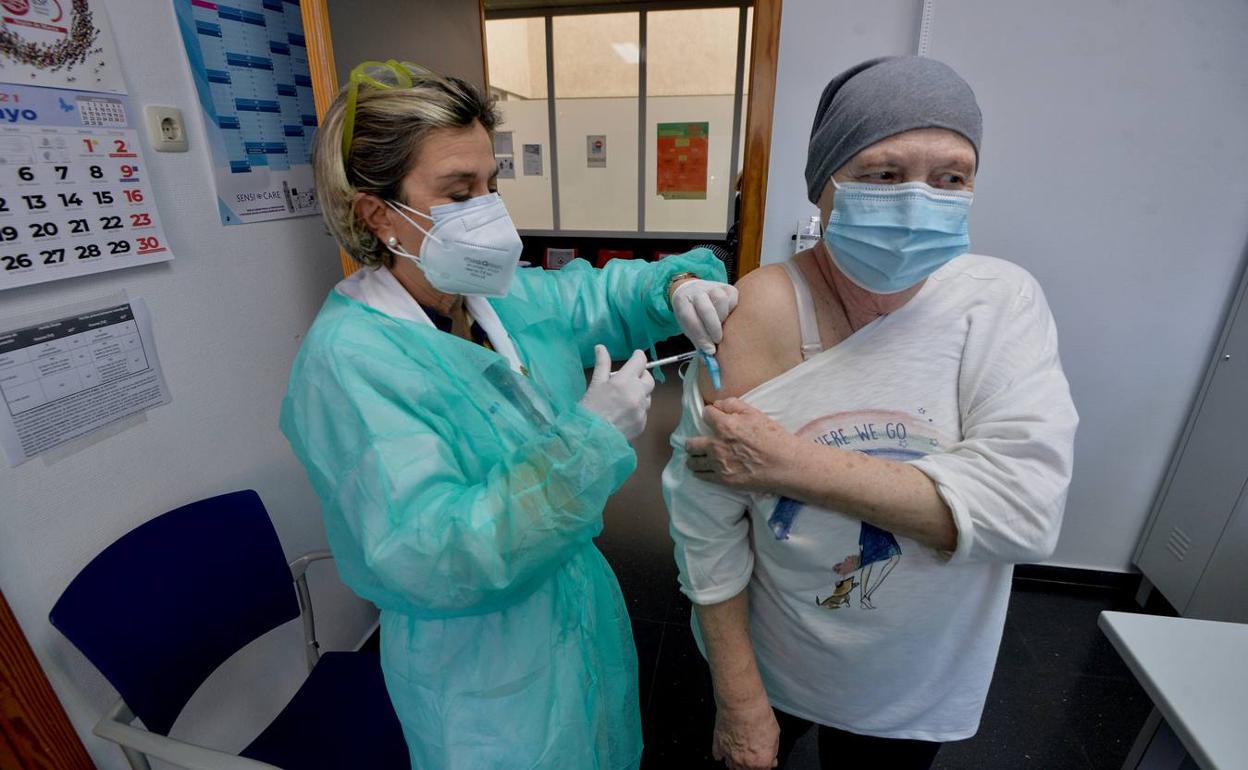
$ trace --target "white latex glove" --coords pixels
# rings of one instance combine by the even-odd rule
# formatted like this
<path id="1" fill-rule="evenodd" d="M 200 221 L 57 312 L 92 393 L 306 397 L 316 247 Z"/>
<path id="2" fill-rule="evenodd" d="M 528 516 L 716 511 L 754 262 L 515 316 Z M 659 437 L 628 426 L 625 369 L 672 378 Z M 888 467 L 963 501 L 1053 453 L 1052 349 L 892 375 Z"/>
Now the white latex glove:
<path id="1" fill-rule="evenodd" d="M 610 372 L 611 361 L 607 349 L 599 344 L 595 348 L 596 363 L 587 392 L 579 402 L 583 407 L 599 415 L 616 428 L 630 441 L 640 435 L 645 428 L 655 382 L 649 371 L 645 368 L 647 361 L 644 352 L 636 350 L 625 364 L 615 373 Z"/>
<path id="2" fill-rule="evenodd" d="M 698 350 L 712 355 L 722 339 L 722 322 L 738 304 L 738 292 L 735 287 L 727 284 L 699 279 L 693 279 L 680 284 L 673 293 L 671 303 L 677 320 L 683 332 Z"/>

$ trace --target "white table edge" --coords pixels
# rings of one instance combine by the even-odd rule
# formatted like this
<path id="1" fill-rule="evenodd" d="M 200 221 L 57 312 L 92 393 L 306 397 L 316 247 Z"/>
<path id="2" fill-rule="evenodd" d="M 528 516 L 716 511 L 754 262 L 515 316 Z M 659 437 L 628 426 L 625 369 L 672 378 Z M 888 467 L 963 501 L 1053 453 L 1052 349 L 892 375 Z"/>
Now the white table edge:
<path id="1" fill-rule="evenodd" d="M 1210 757 L 1196 740 L 1192 731 L 1184 719 L 1173 710 L 1169 701 L 1160 693 L 1151 677 L 1141 673 L 1141 662 L 1130 649 L 1113 623 L 1116 618 L 1137 615 L 1137 613 L 1102 611 L 1098 619 L 1098 625 L 1119 654 L 1124 659 L 1136 680 L 1150 697 L 1154 707 L 1183 743 L 1184 747 L 1203 770 L 1221 770 L 1220 766 Z M 1172 618 L 1177 621 L 1183 618 Z"/>

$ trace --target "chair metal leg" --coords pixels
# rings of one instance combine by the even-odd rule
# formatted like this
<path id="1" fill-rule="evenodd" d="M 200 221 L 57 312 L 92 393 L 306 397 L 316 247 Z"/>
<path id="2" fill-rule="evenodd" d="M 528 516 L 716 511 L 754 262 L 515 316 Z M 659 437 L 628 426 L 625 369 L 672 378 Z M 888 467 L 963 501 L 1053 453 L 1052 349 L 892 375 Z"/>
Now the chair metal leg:
<path id="1" fill-rule="evenodd" d="M 134 713 L 122 700 L 118 700 L 101 721 L 101 725 L 108 721 L 113 721 L 128 726 L 135 718 Z M 146 754 L 132 747 L 119 743 L 119 747 L 128 761 L 132 770 L 151 770 L 151 766 Z M 94 733 L 100 735 L 99 724 Z"/>
<path id="2" fill-rule="evenodd" d="M 132 748 L 124 746 L 119 746 L 129 763 L 132 770 L 151 770 L 151 766 L 146 755 Z"/>
<path id="3" fill-rule="evenodd" d="M 306 575 L 300 575 L 295 581 L 298 596 L 301 607 L 302 624 L 305 638 L 305 653 L 308 670 L 310 673 L 319 661 L 319 644 L 316 638 L 314 617 Z"/>
<path id="4" fill-rule="evenodd" d="M 310 595 L 305 573 L 312 562 L 332 558 L 330 551 L 315 551 L 304 555 L 289 563 L 300 606 L 302 623 L 305 639 L 305 653 L 308 670 L 310 673 L 319 660 L 319 644 L 316 637 L 314 617 Z"/>
<path id="5" fill-rule="evenodd" d="M 98 722 L 93 730 L 94 734 L 119 746 L 129 763 L 132 770 L 151 770 L 149 756 L 175 767 L 193 770 L 280 770 L 273 765 L 177 740 L 133 726 L 134 714 L 123 701 L 118 700 L 112 709 Z"/>

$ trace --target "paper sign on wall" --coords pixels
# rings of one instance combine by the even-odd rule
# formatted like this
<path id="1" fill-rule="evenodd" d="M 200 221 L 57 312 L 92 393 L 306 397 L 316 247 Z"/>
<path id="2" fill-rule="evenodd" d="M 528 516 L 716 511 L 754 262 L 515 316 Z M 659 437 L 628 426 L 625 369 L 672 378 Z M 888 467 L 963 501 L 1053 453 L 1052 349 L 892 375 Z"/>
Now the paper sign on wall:
<path id="1" fill-rule="evenodd" d="M 497 171 L 497 178 L 502 179 L 515 179 L 515 171 L 514 158 L 510 156 L 504 157 L 500 156 L 496 157 Z"/>
<path id="2" fill-rule="evenodd" d="M 497 131 L 494 136 L 494 151 L 495 155 L 514 155 L 513 132 L 509 131 Z"/>
<path id="3" fill-rule="evenodd" d="M 319 214 L 311 163 L 312 140 L 317 122 L 300 8 L 293 0 L 234 0 L 228 5 L 202 0 L 174 0 L 174 7 L 200 103 L 213 162 L 220 216 L 224 224 L 231 225 Z"/>
<path id="4" fill-rule="evenodd" d="M 523 174 L 526 176 L 541 176 L 543 173 L 542 144 L 523 144 Z"/>
<path id="5" fill-rule="evenodd" d="M 606 135 L 587 135 L 587 167 L 594 168 L 605 168 L 607 161 Z"/>
<path id="6" fill-rule="evenodd" d="M 0 330 L 0 443 L 12 468 L 40 454 L 137 413 L 168 402 L 169 395 L 156 354 L 150 318 L 144 303 L 138 299 L 108 304 L 40 322 L 20 323 Z"/>
<path id="7" fill-rule="evenodd" d="M 657 173 L 656 177 L 657 194 L 666 199 L 705 200 L 707 195 L 708 139 L 709 123 L 705 122 L 657 123 Z"/>

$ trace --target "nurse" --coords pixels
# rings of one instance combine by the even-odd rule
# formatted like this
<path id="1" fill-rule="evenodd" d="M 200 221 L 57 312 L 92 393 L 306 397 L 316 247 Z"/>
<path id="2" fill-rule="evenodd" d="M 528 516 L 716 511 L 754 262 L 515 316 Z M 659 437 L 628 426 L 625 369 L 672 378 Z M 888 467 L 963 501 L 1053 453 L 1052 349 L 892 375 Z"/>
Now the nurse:
<path id="1" fill-rule="evenodd" d="M 578 260 L 559 271 L 516 270 L 522 244 L 496 191 L 492 136 L 499 114 L 471 85 L 406 63 L 363 63 L 322 119 L 314 151 L 316 186 L 327 226 L 362 268 L 331 290 L 294 363 L 280 423 L 322 503 L 328 537 L 344 582 L 381 609 L 381 665 L 416 768 L 636 768 L 642 752 L 636 659 L 627 612 L 616 579 L 591 540 L 602 531 L 604 504 L 636 467 L 631 441 L 644 429 L 653 383 L 640 350 L 682 331 L 702 350 L 713 351 L 736 297 L 719 262 L 704 249 L 655 262 L 615 260 L 599 271 Z M 629 362 L 611 374 L 612 357 Z M 582 371 L 595 366 L 588 389 Z"/>

